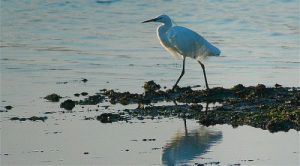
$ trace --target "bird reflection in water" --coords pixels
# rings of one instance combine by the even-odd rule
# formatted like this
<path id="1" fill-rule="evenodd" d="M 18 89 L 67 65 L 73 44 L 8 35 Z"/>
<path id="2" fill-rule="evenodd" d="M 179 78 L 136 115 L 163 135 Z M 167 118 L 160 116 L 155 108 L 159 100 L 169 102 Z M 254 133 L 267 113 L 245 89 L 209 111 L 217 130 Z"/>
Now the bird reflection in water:
<path id="1" fill-rule="evenodd" d="M 186 124 L 186 119 L 184 119 L 184 125 L 185 129 L 181 132 L 177 132 L 173 138 L 164 146 L 163 150 L 162 159 L 162 163 L 165 165 L 170 165 L 183 164 L 188 162 L 206 153 L 210 148 L 212 146 L 218 142 L 222 139 L 222 132 L 220 131 L 216 131 L 208 128 L 204 126 L 199 126 L 199 128 L 191 130 L 188 130 Z"/>

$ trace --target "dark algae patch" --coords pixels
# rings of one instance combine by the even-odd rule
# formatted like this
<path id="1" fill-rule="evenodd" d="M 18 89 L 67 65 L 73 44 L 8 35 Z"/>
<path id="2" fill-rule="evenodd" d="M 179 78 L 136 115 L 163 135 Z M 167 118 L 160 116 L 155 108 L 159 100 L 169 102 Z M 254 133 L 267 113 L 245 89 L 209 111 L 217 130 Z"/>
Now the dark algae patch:
<path id="1" fill-rule="evenodd" d="M 202 113 L 198 114 L 195 118 L 199 120 L 199 124 L 200 123 L 207 126 L 219 124 L 230 124 L 235 127 L 242 125 L 248 125 L 259 128 L 266 129 L 272 132 L 283 131 L 287 131 L 290 129 L 294 129 L 299 131 L 300 110 L 292 110 L 288 108 L 279 109 L 275 108 L 271 110 L 247 111 L 229 111 L 217 110 L 211 111 L 206 114 Z"/>
<path id="2" fill-rule="evenodd" d="M 105 97 L 103 95 L 99 94 L 94 94 L 96 95 L 89 96 L 86 98 L 82 100 L 76 102 L 76 104 L 81 105 L 97 105 L 98 103 L 102 103 Z"/>
<path id="3" fill-rule="evenodd" d="M 43 121 L 43 122 L 49 118 L 45 116 L 41 117 L 33 116 L 32 117 L 26 118 L 22 117 L 24 118 L 14 117 L 10 118 L 10 120 L 17 121 L 17 120 L 20 121 L 24 121 L 28 120 L 33 121 Z"/>
<path id="4" fill-rule="evenodd" d="M 287 131 L 290 129 L 300 130 L 300 88 L 294 88 L 284 87 L 278 84 L 273 87 L 267 87 L 262 84 L 246 87 L 240 83 L 231 88 L 215 87 L 208 90 L 200 90 L 193 87 L 177 87 L 174 89 L 161 88 L 161 86 L 153 81 L 148 81 L 143 85 L 144 93 L 119 92 L 114 90 L 103 89 L 94 95 L 83 96 L 81 93 L 82 98 L 78 101 L 68 100 L 62 102 L 60 106 L 68 110 L 72 110 L 75 105 L 95 105 L 99 109 L 99 104 L 108 102 L 113 105 L 118 104 L 124 105 L 124 109 L 120 110 L 116 113 L 103 113 L 93 119 L 99 120 L 103 123 L 109 123 L 123 120 L 133 118 L 139 119 L 161 117 L 178 117 L 198 120 L 200 124 L 208 126 L 219 124 L 229 124 L 235 127 L 242 125 L 248 125 L 259 128 L 266 129 L 272 132 L 283 131 Z M 125 108 L 131 104 L 135 104 L 137 108 L 131 109 Z M 214 107 L 209 107 L 210 104 Z"/>
<path id="5" fill-rule="evenodd" d="M 144 93 L 140 94 L 127 92 L 117 92 L 113 90 L 106 90 L 101 94 L 107 98 L 111 104 L 119 103 L 123 105 L 134 104 L 138 104 L 137 108 L 133 109 L 124 109 L 123 111 L 130 115 L 132 117 L 138 118 L 147 116 L 154 117 L 162 116 L 163 117 L 181 117 L 195 119 L 199 120 L 200 123 L 206 126 L 220 124 L 229 124 L 235 127 L 242 125 L 248 125 L 268 130 L 272 132 L 283 131 L 287 131 L 290 129 L 300 130 L 300 92 L 299 88 L 288 88 L 280 86 L 268 87 L 262 84 L 246 87 L 240 84 L 228 89 L 220 87 L 216 87 L 209 90 L 194 90 L 190 87 L 178 87 L 173 90 L 169 89 L 164 90 L 160 90 L 160 86 L 152 81 L 144 83 Z M 154 105 L 159 102 L 174 102 L 173 105 Z M 207 104 L 214 104 L 217 103 L 219 104 L 207 111 Z"/>

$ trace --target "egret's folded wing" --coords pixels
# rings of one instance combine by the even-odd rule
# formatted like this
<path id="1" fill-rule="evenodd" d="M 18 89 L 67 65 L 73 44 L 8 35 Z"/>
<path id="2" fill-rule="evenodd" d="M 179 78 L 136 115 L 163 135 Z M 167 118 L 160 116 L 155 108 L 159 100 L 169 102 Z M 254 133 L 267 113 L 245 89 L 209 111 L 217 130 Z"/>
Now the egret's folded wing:
<path id="1" fill-rule="evenodd" d="M 211 44 L 200 35 L 193 31 L 187 28 L 178 26 L 174 26 L 169 30 L 167 35 L 170 45 L 176 49 L 181 55 L 188 56 L 194 58 L 200 57 L 201 56 L 205 57 L 206 56 L 213 56 L 218 55 L 220 54 L 220 50 Z"/>
<path id="2" fill-rule="evenodd" d="M 174 26 L 176 27 L 173 27 L 168 31 L 167 36 L 171 47 L 173 47 L 179 54 L 184 55 L 189 51 L 190 37 L 190 33 L 183 28 L 178 26 Z"/>

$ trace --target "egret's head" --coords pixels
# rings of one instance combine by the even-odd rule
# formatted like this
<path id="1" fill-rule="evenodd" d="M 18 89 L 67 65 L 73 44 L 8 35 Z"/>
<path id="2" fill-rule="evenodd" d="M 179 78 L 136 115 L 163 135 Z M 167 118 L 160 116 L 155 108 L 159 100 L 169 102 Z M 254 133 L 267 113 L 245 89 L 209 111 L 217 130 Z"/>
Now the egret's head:
<path id="1" fill-rule="evenodd" d="M 164 14 L 159 16 L 158 16 L 155 18 L 148 20 L 142 22 L 142 23 L 153 22 L 160 22 L 166 24 L 171 23 L 171 21 L 170 17 Z"/>

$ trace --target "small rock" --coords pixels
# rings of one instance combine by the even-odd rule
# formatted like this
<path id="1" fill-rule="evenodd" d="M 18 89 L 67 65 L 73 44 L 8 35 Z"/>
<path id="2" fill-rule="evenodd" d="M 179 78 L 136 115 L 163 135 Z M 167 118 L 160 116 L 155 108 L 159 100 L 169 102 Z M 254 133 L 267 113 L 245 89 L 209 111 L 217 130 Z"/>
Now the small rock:
<path id="1" fill-rule="evenodd" d="M 266 95 L 267 91 L 266 86 L 262 84 L 258 84 L 255 88 L 255 90 L 254 94 L 251 94 L 257 97 L 262 97 Z"/>
<path id="2" fill-rule="evenodd" d="M 219 165 L 221 163 L 218 161 L 214 161 L 216 162 L 209 162 L 209 164 L 214 165 Z"/>
<path id="3" fill-rule="evenodd" d="M 104 113 L 102 114 L 96 118 L 97 120 L 102 122 L 103 123 L 110 123 L 115 122 L 121 119 L 121 116 L 118 114 L 106 113 Z"/>
<path id="4" fill-rule="evenodd" d="M 28 120 L 35 121 L 39 120 L 44 121 L 48 118 L 46 116 L 42 117 L 33 116 L 29 118 L 28 119 Z"/>
<path id="5" fill-rule="evenodd" d="M 86 92 L 82 92 L 81 95 L 83 96 L 87 96 L 89 94 Z"/>
<path id="6" fill-rule="evenodd" d="M 79 93 L 75 93 L 74 96 L 79 97 L 81 95 Z"/>
<path id="7" fill-rule="evenodd" d="M 275 86 L 275 88 L 281 88 L 283 86 L 281 85 L 276 83 Z"/>
<path id="8" fill-rule="evenodd" d="M 198 88 L 202 86 L 200 85 L 196 85 L 192 86 L 192 88 Z"/>
<path id="9" fill-rule="evenodd" d="M 62 98 L 62 97 L 54 93 L 49 95 L 48 95 L 45 97 L 43 98 L 45 99 L 52 102 L 59 102 L 60 98 Z"/>
<path id="10" fill-rule="evenodd" d="M 11 120 L 15 121 L 14 120 L 24 121 L 28 120 L 35 121 L 41 120 L 39 121 L 44 121 L 49 118 L 45 117 L 47 116 L 41 117 L 33 116 L 29 118 L 25 118 L 13 117 L 9 119 Z"/>
<path id="11" fill-rule="evenodd" d="M 67 84 L 69 82 L 66 81 L 64 82 L 57 82 L 57 84 Z"/>
<path id="12" fill-rule="evenodd" d="M 92 117 L 84 117 L 84 120 L 94 120 L 94 118 Z"/>
<path id="13" fill-rule="evenodd" d="M 19 118 L 17 117 L 14 117 L 10 118 L 10 120 L 19 120 Z"/>
<path id="14" fill-rule="evenodd" d="M 158 83 L 157 85 L 153 80 L 149 81 L 148 81 L 144 83 L 144 88 L 145 92 L 150 92 L 153 91 L 151 92 L 159 90 L 161 87 Z"/>
<path id="15" fill-rule="evenodd" d="M 108 109 L 109 107 L 109 105 L 105 105 L 107 106 L 101 106 L 105 109 Z M 99 105 L 96 106 L 99 107 Z"/>
<path id="16" fill-rule="evenodd" d="M 99 94 L 95 94 L 97 95 L 88 96 L 90 97 L 83 99 L 85 100 L 79 100 L 81 101 L 77 102 L 77 104 L 82 105 L 95 105 L 102 102 L 104 100 L 104 96 L 103 96 Z"/>
<path id="17" fill-rule="evenodd" d="M 28 119 L 24 118 L 19 118 L 19 121 L 26 121 Z"/>
<path id="18" fill-rule="evenodd" d="M 106 89 L 101 89 L 100 92 L 106 92 L 108 90 Z"/>
<path id="19" fill-rule="evenodd" d="M 63 108 L 67 110 L 72 110 L 75 106 L 75 102 L 72 100 L 69 99 L 65 101 L 60 104 L 60 108 Z"/>
<path id="20" fill-rule="evenodd" d="M 88 81 L 86 78 L 83 78 L 81 81 L 85 83 Z"/>
<path id="21" fill-rule="evenodd" d="M 6 111 L 7 110 L 11 110 L 13 107 L 9 105 L 7 106 L 5 106 Z"/>
<path id="22" fill-rule="evenodd" d="M 137 119 L 140 120 L 144 120 L 144 117 L 140 116 L 138 116 Z"/>
<path id="23" fill-rule="evenodd" d="M 238 84 L 236 85 L 231 89 L 235 91 L 239 91 L 246 88 L 241 84 Z"/>
<path id="24" fill-rule="evenodd" d="M 82 154 L 86 155 L 90 153 L 89 152 L 85 152 Z"/>
<path id="25" fill-rule="evenodd" d="M 53 111 L 51 112 L 46 112 L 43 114 L 52 114 L 57 113 Z"/>
<path id="26" fill-rule="evenodd" d="M 256 87 L 256 89 L 265 89 L 267 87 L 263 84 L 258 84 Z"/>

